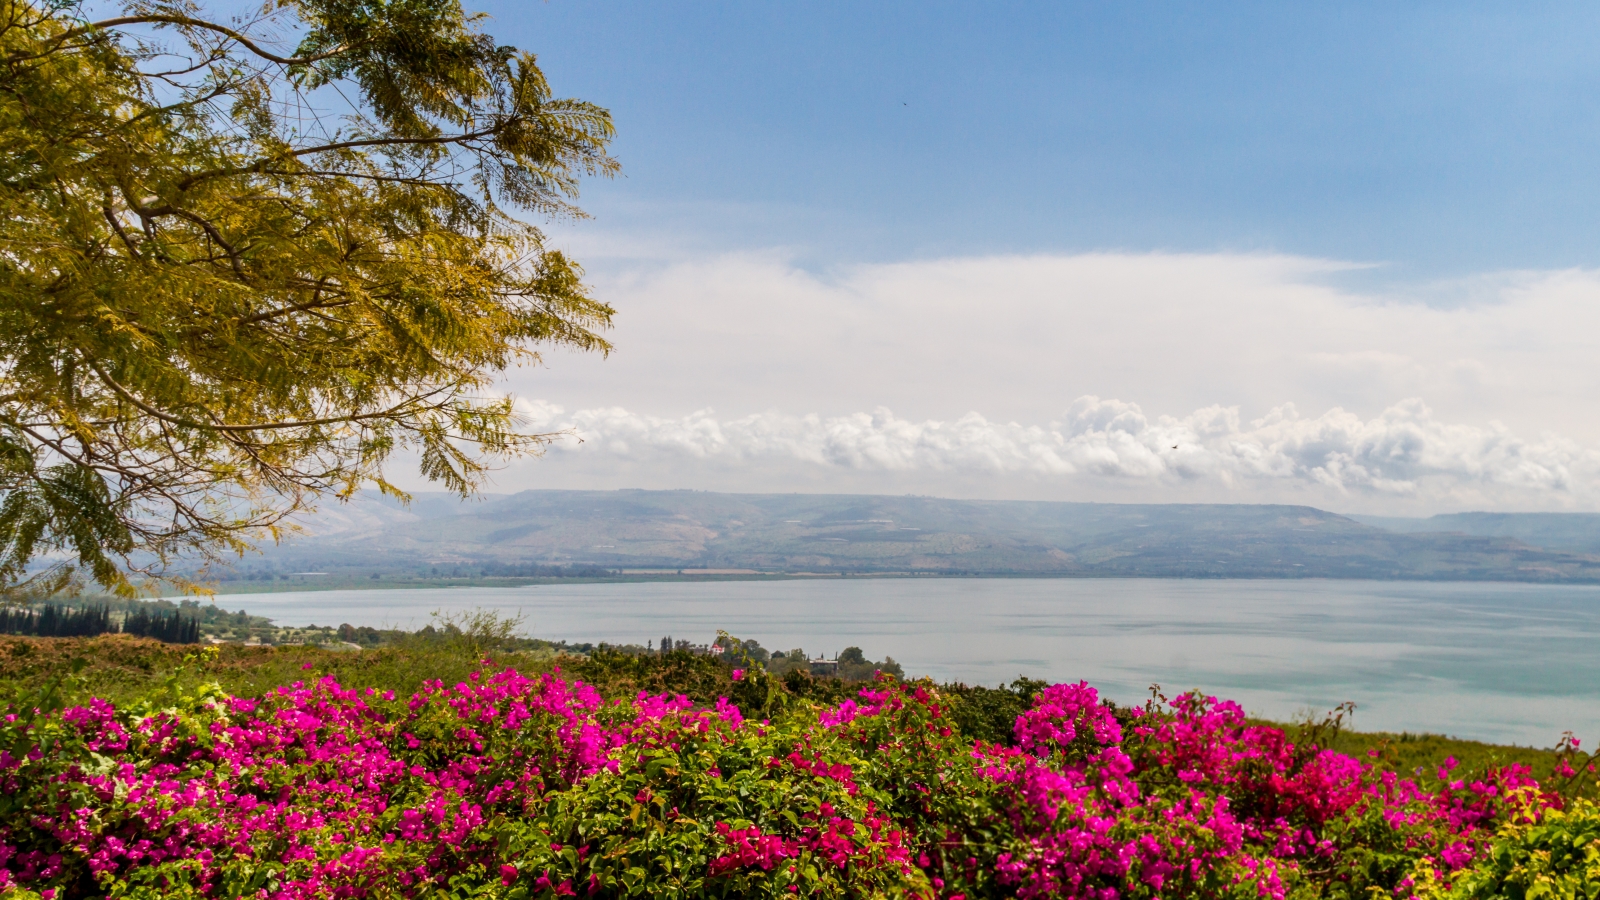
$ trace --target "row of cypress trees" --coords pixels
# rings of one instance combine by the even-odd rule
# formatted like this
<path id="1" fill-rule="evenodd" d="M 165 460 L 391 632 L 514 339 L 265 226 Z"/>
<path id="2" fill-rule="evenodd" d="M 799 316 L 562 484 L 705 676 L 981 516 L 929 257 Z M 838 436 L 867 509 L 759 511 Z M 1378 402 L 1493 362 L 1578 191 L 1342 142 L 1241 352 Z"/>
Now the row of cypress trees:
<path id="1" fill-rule="evenodd" d="M 109 607 L 103 605 L 75 608 L 54 604 L 45 604 L 36 609 L 0 606 L 0 633 L 7 634 L 52 637 L 84 637 L 110 633 L 124 633 L 153 638 L 170 643 L 190 644 L 199 642 L 199 620 L 174 610 L 169 612 L 141 607 L 126 615 L 121 623 L 114 622 Z"/>
<path id="2" fill-rule="evenodd" d="M 198 619 L 182 615 L 176 610 L 167 613 L 142 607 L 125 616 L 121 629 L 125 633 L 154 638 L 169 643 L 190 644 L 199 642 L 200 636 Z"/>

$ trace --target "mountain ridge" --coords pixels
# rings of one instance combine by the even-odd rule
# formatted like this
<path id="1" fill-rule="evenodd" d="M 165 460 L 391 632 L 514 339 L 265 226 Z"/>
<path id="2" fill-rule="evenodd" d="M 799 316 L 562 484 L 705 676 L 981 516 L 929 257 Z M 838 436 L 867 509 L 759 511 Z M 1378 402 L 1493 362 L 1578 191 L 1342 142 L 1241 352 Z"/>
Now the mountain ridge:
<path id="1" fill-rule="evenodd" d="M 965 500 L 912 496 L 805 494 L 729 494 L 694 491 L 543 491 L 496 495 L 465 504 L 442 495 L 420 495 L 408 508 L 386 498 L 360 498 L 305 521 L 307 534 L 266 552 L 260 565 L 376 572 L 505 571 L 542 567 L 600 567 L 613 570 L 746 570 L 765 573 L 936 574 L 1162 577 L 1299 577 L 1584 582 L 1600 582 L 1600 515 L 1564 530 L 1477 519 L 1446 519 L 1439 523 L 1506 533 L 1426 530 L 1410 520 L 1345 516 L 1308 506 L 1239 504 L 1122 504 Z M 1567 535 L 1562 547 L 1540 546 L 1523 537 Z M 1591 524 L 1597 541 L 1585 545 L 1567 532 L 1587 534 Z"/>

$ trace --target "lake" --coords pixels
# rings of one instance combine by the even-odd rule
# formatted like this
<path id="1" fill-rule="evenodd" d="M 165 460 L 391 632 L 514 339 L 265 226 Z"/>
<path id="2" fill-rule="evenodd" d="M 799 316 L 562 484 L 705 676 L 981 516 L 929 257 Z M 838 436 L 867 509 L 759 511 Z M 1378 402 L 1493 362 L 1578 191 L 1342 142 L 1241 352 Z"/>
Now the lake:
<path id="1" fill-rule="evenodd" d="M 1139 702 L 1154 682 L 1170 693 L 1196 687 L 1237 700 L 1252 712 L 1281 719 L 1354 701 L 1359 730 L 1423 731 L 1549 747 L 1568 729 L 1593 742 L 1600 731 L 1600 586 L 1409 582 L 1127 579 L 831 579 L 808 580 L 545 585 L 519 587 L 295 592 L 217 596 L 217 604 L 275 618 L 279 624 L 421 627 L 432 610 L 484 608 L 524 614 L 530 634 L 547 639 L 641 644 L 667 635 L 705 644 L 720 628 L 773 649 L 799 648 L 830 656 L 849 645 L 860 646 L 871 659 L 893 656 L 911 674 L 994 685 L 1022 674 L 1058 681 L 1085 679 L 1119 702 Z"/>

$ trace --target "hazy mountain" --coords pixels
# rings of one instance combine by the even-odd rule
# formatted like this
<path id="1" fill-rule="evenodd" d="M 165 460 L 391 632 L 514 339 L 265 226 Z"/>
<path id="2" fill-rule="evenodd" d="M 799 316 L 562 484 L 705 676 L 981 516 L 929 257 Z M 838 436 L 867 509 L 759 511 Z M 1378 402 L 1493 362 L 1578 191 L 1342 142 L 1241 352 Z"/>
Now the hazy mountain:
<path id="1" fill-rule="evenodd" d="M 1439 515 L 1427 518 L 1402 518 L 1355 516 L 1349 517 L 1365 524 L 1401 533 L 1433 532 L 1510 538 L 1545 549 L 1592 555 L 1600 554 L 1600 513 L 1502 513 L 1470 512 Z"/>
<path id="2" fill-rule="evenodd" d="M 747 569 L 776 572 L 918 572 L 1085 576 L 1298 577 L 1600 581 L 1600 554 L 1600 524 L 1526 522 L 1517 516 L 1492 527 L 1486 513 L 1421 520 L 1361 520 L 1308 507 L 1267 505 L 1130 505 L 1039 502 L 965 501 L 906 496 L 720 494 L 688 491 L 530 491 L 465 503 L 440 495 L 422 495 L 407 508 L 387 499 L 363 498 L 331 508 L 306 522 L 307 534 L 269 552 L 262 563 L 282 571 L 295 569 L 478 574 L 487 567 L 504 575 L 551 566 L 599 566 L 618 569 Z M 1595 540 L 1578 540 L 1591 525 Z"/>

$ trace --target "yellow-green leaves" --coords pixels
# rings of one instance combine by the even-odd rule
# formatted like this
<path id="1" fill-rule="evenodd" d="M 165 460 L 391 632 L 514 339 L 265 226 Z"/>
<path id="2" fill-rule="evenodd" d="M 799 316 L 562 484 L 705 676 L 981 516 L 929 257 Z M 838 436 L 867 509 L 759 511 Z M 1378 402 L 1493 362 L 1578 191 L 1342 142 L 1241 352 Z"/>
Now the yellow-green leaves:
<path id="1" fill-rule="evenodd" d="M 1447 884 L 1429 859 L 1419 860 L 1412 877 L 1415 882 L 1414 896 L 1428 900 L 1593 900 L 1600 897 L 1600 810 L 1592 802 L 1578 798 L 1565 809 L 1530 809 L 1502 827 L 1490 846 L 1471 867 L 1453 876 L 1453 883 Z"/>
<path id="2" fill-rule="evenodd" d="M 475 489 L 493 458 L 538 450 L 545 438 L 520 432 L 511 403 L 493 391 L 496 375 L 546 342 L 603 352 L 612 309 L 588 295 L 578 265 L 545 246 L 541 231 L 513 214 L 582 215 L 571 204 L 581 175 L 612 174 L 610 115 L 592 103 L 554 98 L 532 55 L 497 45 L 454 0 L 292 0 L 270 3 L 252 24 L 209 18 L 190 3 L 132 2 L 117 17 L 89 23 L 83 9 L 57 3 L 0 0 L 0 591 L 60 587 L 82 576 L 125 593 L 184 552 L 207 558 L 244 548 L 316 496 L 385 481 L 382 465 L 397 449 L 414 450 L 426 476 L 462 493 Z M 268 38 L 298 34 L 297 47 Z"/>

